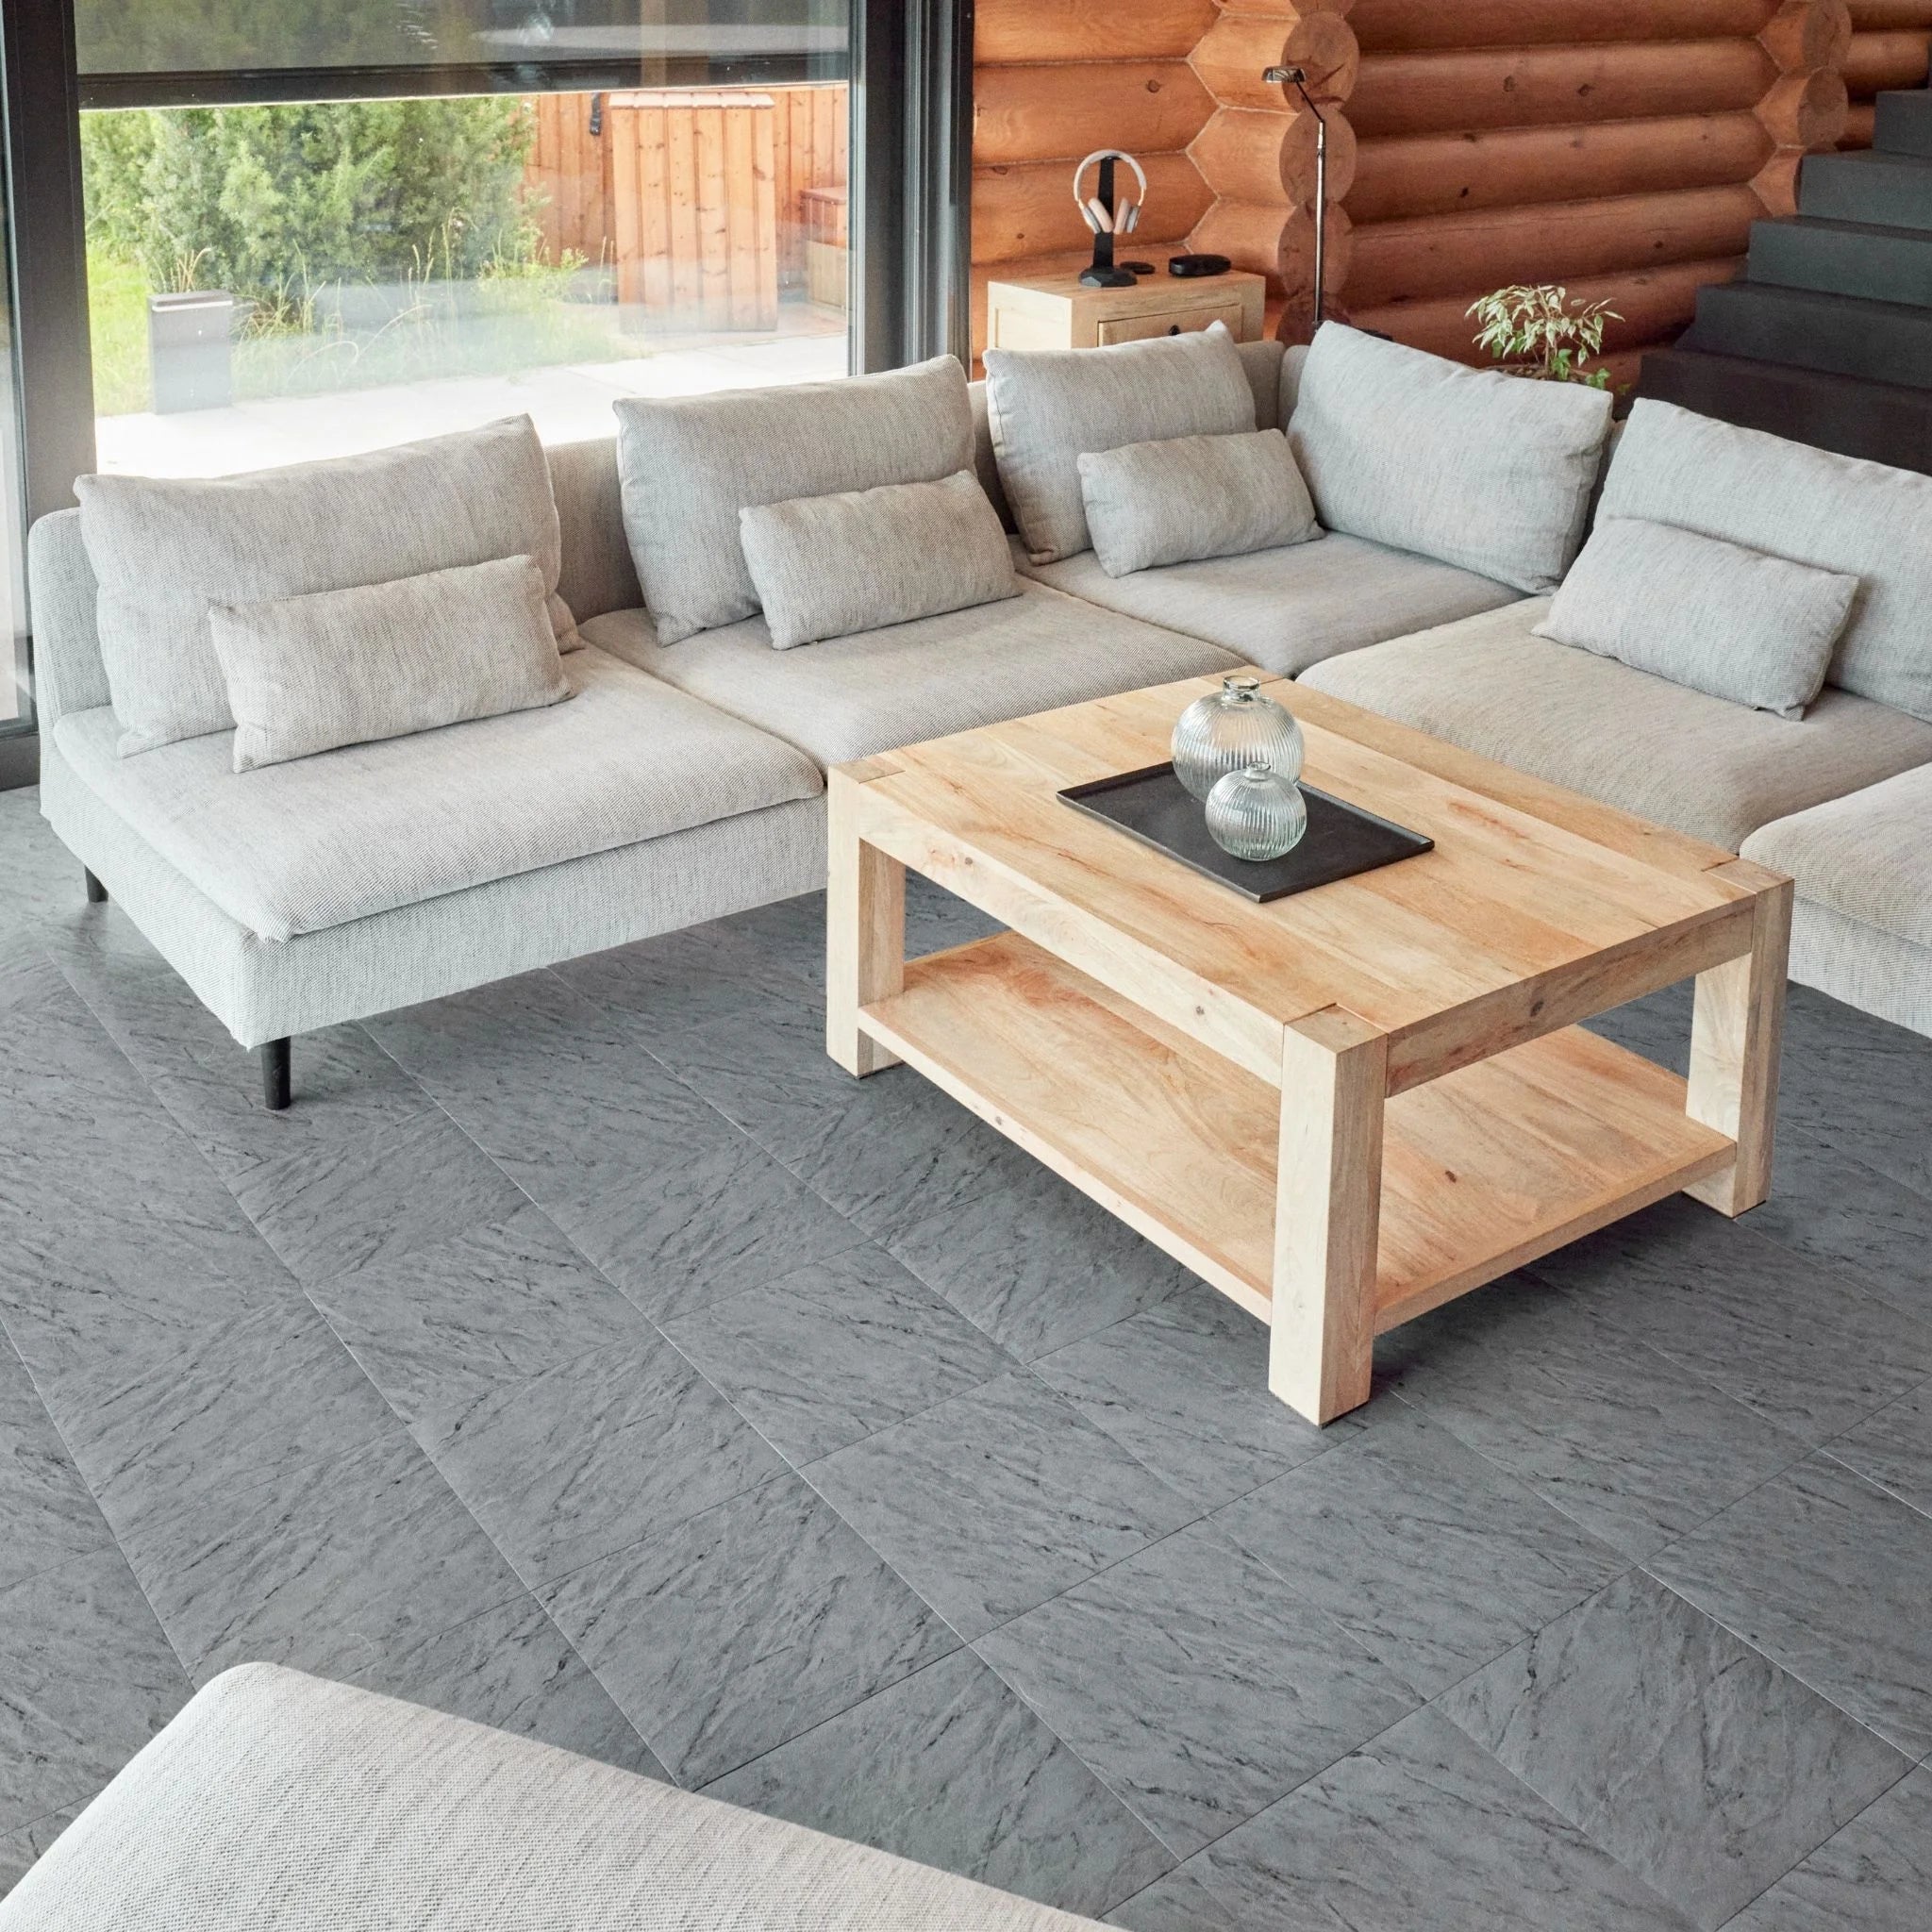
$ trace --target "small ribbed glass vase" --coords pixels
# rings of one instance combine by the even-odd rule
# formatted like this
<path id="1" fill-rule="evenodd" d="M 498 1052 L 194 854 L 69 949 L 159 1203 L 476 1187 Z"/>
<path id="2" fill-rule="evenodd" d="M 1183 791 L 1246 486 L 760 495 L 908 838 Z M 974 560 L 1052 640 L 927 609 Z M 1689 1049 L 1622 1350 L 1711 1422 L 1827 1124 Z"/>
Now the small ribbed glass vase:
<path id="1" fill-rule="evenodd" d="M 1210 791 L 1206 805 L 1207 826 L 1216 844 L 1235 858 L 1250 860 L 1266 860 L 1279 858 L 1296 846 L 1307 831 L 1307 812 L 1299 786 L 1265 765 L 1257 764 L 1224 774 Z"/>
<path id="2" fill-rule="evenodd" d="M 1218 780 L 1227 773 L 1260 763 L 1291 784 L 1300 777 L 1304 755 L 1301 730 L 1292 716 L 1279 704 L 1260 692 L 1258 677 L 1225 676 L 1222 690 L 1195 700 L 1182 714 L 1174 730 L 1171 747 L 1176 776 L 1193 796 L 1205 801 Z"/>

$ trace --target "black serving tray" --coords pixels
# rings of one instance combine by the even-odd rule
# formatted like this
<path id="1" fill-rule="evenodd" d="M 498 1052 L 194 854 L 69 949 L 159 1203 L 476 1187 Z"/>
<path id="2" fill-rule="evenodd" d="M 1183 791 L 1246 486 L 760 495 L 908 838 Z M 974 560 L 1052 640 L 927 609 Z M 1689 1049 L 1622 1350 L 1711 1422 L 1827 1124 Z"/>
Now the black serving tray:
<path id="1" fill-rule="evenodd" d="M 1305 836 L 1291 852 L 1272 860 L 1244 860 L 1222 851 L 1208 831 L 1203 805 L 1188 792 L 1169 762 L 1061 790 L 1058 796 L 1077 809 L 1108 823 L 1257 903 L 1268 903 L 1374 869 L 1432 849 L 1433 841 L 1306 784 L 1301 787 L 1309 819 Z"/>

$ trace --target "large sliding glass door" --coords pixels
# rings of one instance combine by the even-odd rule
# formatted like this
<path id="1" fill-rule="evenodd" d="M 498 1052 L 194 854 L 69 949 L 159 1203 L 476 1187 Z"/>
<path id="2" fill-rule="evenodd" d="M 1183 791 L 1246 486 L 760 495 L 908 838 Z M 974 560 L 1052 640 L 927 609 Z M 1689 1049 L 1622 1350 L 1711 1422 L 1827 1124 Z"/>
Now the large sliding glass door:
<path id="1" fill-rule="evenodd" d="M 465 0 L 432 6 L 410 0 L 75 0 L 97 465 L 151 474 L 211 475 L 347 452 L 527 410 L 553 441 L 609 432 L 612 398 L 820 379 L 849 367 L 851 0 Z"/>

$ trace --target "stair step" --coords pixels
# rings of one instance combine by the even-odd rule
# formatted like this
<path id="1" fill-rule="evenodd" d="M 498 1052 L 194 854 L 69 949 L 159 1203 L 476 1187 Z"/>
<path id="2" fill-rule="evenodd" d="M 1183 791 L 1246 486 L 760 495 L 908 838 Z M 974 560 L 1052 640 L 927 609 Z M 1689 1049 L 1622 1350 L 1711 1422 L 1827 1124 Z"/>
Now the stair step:
<path id="1" fill-rule="evenodd" d="M 1932 90 L 1881 91 L 1875 98 L 1874 149 L 1890 154 L 1932 158 Z"/>
<path id="2" fill-rule="evenodd" d="M 1912 229 L 1805 217 L 1761 220 L 1752 225 L 1747 273 L 1750 281 L 1853 296 L 1892 304 L 1932 307 L 1932 229 Z"/>
<path id="3" fill-rule="evenodd" d="M 1680 346 L 1836 373 L 1913 389 L 1932 390 L 1932 310 L 1745 281 L 1708 285 L 1699 291 L 1695 321 L 1679 340 Z"/>
<path id="4" fill-rule="evenodd" d="M 1637 393 L 1675 404 L 1706 415 L 1849 456 L 1932 475 L 1932 392 L 1679 347 L 1645 353 Z"/>
<path id="5" fill-rule="evenodd" d="M 1932 228 L 1932 158 L 1910 154 L 1885 153 L 1875 150 L 1807 156 L 1802 164 L 1798 195 L 1799 212 L 1807 216 L 1915 228 Z"/>

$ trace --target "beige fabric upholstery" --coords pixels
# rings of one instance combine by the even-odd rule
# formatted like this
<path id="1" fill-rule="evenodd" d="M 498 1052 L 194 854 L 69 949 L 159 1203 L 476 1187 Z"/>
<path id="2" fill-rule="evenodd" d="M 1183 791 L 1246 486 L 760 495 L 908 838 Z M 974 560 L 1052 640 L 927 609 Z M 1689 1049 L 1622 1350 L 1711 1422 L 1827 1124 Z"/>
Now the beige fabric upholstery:
<path id="1" fill-rule="evenodd" d="M 948 477 L 744 507 L 739 514 L 742 549 L 772 643 L 780 650 L 1016 596 L 1021 589 L 1000 521 L 973 472 L 963 469 Z"/>
<path id="2" fill-rule="evenodd" d="M 1801 895 L 1794 903 L 1789 976 L 1876 1016 L 1932 1037 L 1932 949 L 1850 919 Z"/>
<path id="3" fill-rule="evenodd" d="M 843 762 L 897 746 L 1086 699 L 1233 667 L 1230 656 L 1203 641 L 1119 618 L 1029 582 L 1020 597 L 779 653 L 772 650 L 763 619 L 755 619 L 666 647 L 658 643 L 646 611 L 608 614 L 587 629 L 587 641 L 803 749 L 822 766 Z"/>
<path id="4" fill-rule="evenodd" d="M 731 817 L 408 905 L 282 942 L 262 940 L 217 907 L 78 776 L 60 752 L 57 735 L 42 741 L 42 811 L 68 849 L 107 885 L 114 903 L 243 1047 L 440 997 L 511 975 L 822 888 L 825 877 L 825 808 L 823 794 Z"/>
<path id="5" fill-rule="evenodd" d="M 616 438 L 612 436 L 573 443 L 548 446 L 546 452 L 560 527 L 561 556 L 558 592 L 578 619 L 639 606 L 643 598 L 624 525 Z"/>
<path id="6" fill-rule="evenodd" d="M 510 558 L 376 584 L 253 604 L 210 606 L 209 624 L 237 725 L 232 741 L 234 768 L 239 773 L 336 748 L 558 703 L 569 697 L 541 572 L 528 558 Z"/>
<path id="7" fill-rule="evenodd" d="M 1446 564 L 1332 532 L 1315 541 L 1241 556 L 1200 560 L 1109 578 L 1091 551 L 1047 565 L 1031 565 L 1018 550 L 1019 568 L 1039 581 L 1108 609 L 1195 636 L 1275 673 L 1293 675 L 1324 658 L 1515 602 L 1519 592 Z"/>
<path id="8" fill-rule="evenodd" d="M 529 417 L 516 417 L 485 426 L 354 456 L 221 478 L 160 479 L 114 475 L 84 476 L 75 483 L 85 543 L 99 583 L 97 631 L 127 755 L 233 725 L 206 614 L 210 602 L 244 603 L 387 582 L 425 572 L 516 556 L 532 557 L 553 592 L 561 568 L 559 528 L 545 458 Z M 559 644 L 570 645 L 573 617 L 559 600 L 552 612 Z"/>
<path id="9" fill-rule="evenodd" d="M 1829 688 L 1801 721 L 1788 721 L 1680 687 L 1619 663 L 1531 636 L 1549 601 L 1536 599 L 1435 630 L 1326 660 L 1305 675 L 1308 684 L 1504 762 L 1735 851 L 1757 826 L 1932 759 L 1932 725 Z"/>
<path id="10" fill-rule="evenodd" d="M 1744 841 L 1743 855 L 1793 876 L 1799 898 L 1826 908 L 1861 926 L 1906 940 L 1932 954 L 1932 761 L 1886 780 L 1764 825 Z"/>
<path id="11" fill-rule="evenodd" d="M 65 712 L 108 705 L 110 693 L 96 626 L 97 581 L 86 553 L 77 508 L 42 516 L 30 527 L 28 547 L 30 606 L 33 616 L 35 694 L 39 724 L 45 734 Z"/>
<path id="12" fill-rule="evenodd" d="M 230 734 L 207 735 L 126 760 L 115 757 L 116 718 L 107 709 L 67 715 L 56 728 L 56 743 L 85 783 L 224 912 L 260 938 L 277 941 L 743 812 L 818 794 L 821 775 L 799 753 L 589 649 L 563 660 L 575 695 L 569 703 L 331 752 L 237 776 L 230 768 Z"/>
<path id="13" fill-rule="evenodd" d="M 1290 440 L 1324 526 L 1446 561 L 1533 593 L 1553 591 L 1577 552 L 1611 421 L 1610 395 L 1580 385 L 1526 381 L 1491 370 L 1476 370 L 1333 322 L 1319 328 L 1300 373 Z"/>
<path id="14" fill-rule="evenodd" d="M 676 397 L 620 397 L 616 403 L 624 521 L 645 596 L 666 642 L 740 621 L 758 611 L 758 597 L 740 544 L 739 515 L 742 507 L 943 477 L 971 466 L 972 417 L 965 373 L 956 358 L 944 356 L 904 369 L 841 381 Z"/>
<path id="15" fill-rule="evenodd" d="M 476 1724 L 256 1662 L 228 1671 L 205 1687 L 66 1830 L 0 1907 L 3 1932 L 1077 1932 L 1092 1924 L 972 1882 Z"/>

